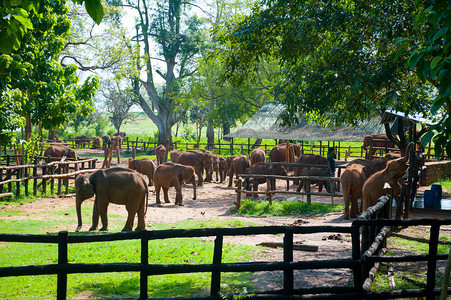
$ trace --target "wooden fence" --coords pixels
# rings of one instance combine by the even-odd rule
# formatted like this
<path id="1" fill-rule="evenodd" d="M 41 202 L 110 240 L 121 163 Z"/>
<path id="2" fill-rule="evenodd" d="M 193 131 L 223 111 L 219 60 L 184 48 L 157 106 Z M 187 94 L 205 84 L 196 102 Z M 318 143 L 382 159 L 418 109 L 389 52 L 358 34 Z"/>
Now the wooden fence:
<path id="1" fill-rule="evenodd" d="M 241 206 L 241 202 L 242 194 L 246 195 L 253 195 L 262 194 L 267 195 L 269 204 L 272 204 L 272 196 L 276 194 L 281 194 L 306 195 L 307 203 L 311 205 L 311 196 L 327 196 L 331 197 L 331 203 L 333 204 L 334 197 L 343 197 L 343 196 L 336 187 L 339 186 L 341 171 L 342 168 L 346 168 L 347 165 L 341 165 L 337 164 L 336 167 L 338 169 L 338 173 L 337 177 L 317 176 L 287 176 L 273 175 L 251 174 L 239 174 L 240 178 L 236 181 L 237 187 L 235 190 L 237 196 L 235 204 L 237 209 Z M 327 192 L 311 192 L 311 182 L 315 182 L 317 181 L 332 182 L 336 183 L 331 185 L 331 193 Z M 287 167 L 304 167 L 327 168 L 327 166 L 321 165 L 275 162 L 277 163 L 269 163 L 275 165 L 281 165 Z M 296 182 L 301 181 L 305 181 L 305 192 L 289 191 L 290 181 Z M 276 179 L 283 180 L 287 182 L 286 190 L 271 190 L 271 181 Z M 265 179 L 266 183 L 266 191 L 258 191 L 257 184 L 258 179 Z M 248 186 L 247 181 L 251 181 L 250 185 L 254 186 L 254 190 L 245 190 L 243 183 L 244 181 Z"/>
<path id="2" fill-rule="evenodd" d="M 233 228 L 180 229 L 116 233 L 79 235 L 61 231 L 56 235 L 38 235 L 0 234 L 0 242 L 41 243 L 51 243 L 58 244 L 58 264 L 0 267 L 0 277 L 45 275 L 57 274 L 57 299 L 67 299 L 67 274 L 85 273 L 140 272 L 140 299 L 148 299 L 148 283 L 149 277 L 156 275 L 206 272 L 211 274 L 210 296 L 197 297 L 193 296 L 184 299 L 224 299 L 224 295 L 220 295 L 221 277 L 222 272 L 264 272 L 283 271 L 283 288 L 263 291 L 255 291 L 247 295 L 257 299 L 285 299 L 296 296 L 313 295 L 322 299 L 345 299 L 350 297 L 356 299 L 379 298 L 377 299 L 420 297 L 427 296 L 427 299 L 433 299 L 442 290 L 435 286 L 437 260 L 447 260 L 447 255 L 437 255 L 438 234 L 441 225 L 451 225 L 451 220 L 422 219 L 418 220 L 405 220 L 371 219 L 392 200 L 384 196 L 378 204 L 352 223 L 352 227 L 326 226 L 302 226 L 296 227 L 276 226 Z M 201 237 L 215 237 L 212 264 L 153 264 L 149 255 L 149 240 L 180 238 L 199 238 Z M 263 234 L 283 234 L 283 261 L 269 262 L 250 262 L 222 263 L 224 236 L 262 235 Z M 369 287 L 374 276 L 374 266 L 381 262 L 421 262 L 428 261 L 427 287 L 423 289 L 370 292 Z M 127 240 L 137 239 L 141 241 L 140 262 L 132 263 L 69 263 L 68 248 L 70 244 Z M 352 241 L 352 253 L 350 258 L 308 261 L 294 261 L 293 249 L 294 245 L 293 239 L 295 235 L 319 233 L 351 233 Z M 391 256 L 387 257 L 380 255 L 380 249 L 387 236 L 388 226 L 419 226 L 431 226 L 431 233 L 428 255 Z M 295 288 L 295 270 L 350 269 L 353 273 L 353 284 L 344 286 L 322 286 Z M 370 233 L 361 239 L 360 232 L 369 228 Z M 374 230 L 370 228 L 383 228 L 380 230 Z M 447 293 L 451 294 L 451 289 L 447 289 Z M 232 300 L 232 294 L 227 298 Z"/>
<path id="3" fill-rule="evenodd" d="M 95 165 L 98 158 L 90 159 L 75 161 L 58 161 L 42 164 L 37 164 L 13 166 L 0 166 L 0 198 L 2 197 L 15 195 L 20 197 L 21 191 L 21 185 L 23 185 L 25 195 L 29 196 L 29 182 L 33 181 L 33 194 L 37 195 L 38 186 L 42 186 L 42 192 L 44 195 L 47 191 L 47 184 L 50 184 L 50 190 L 52 194 L 55 194 L 55 180 L 57 180 L 57 194 L 61 196 L 63 186 L 65 187 L 64 194 L 69 194 L 69 179 L 72 178 L 81 173 L 94 172 L 96 169 Z M 15 182 L 15 187 L 14 192 L 12 186 Z M 7 192 L 4 194 L 5 184 Z M 70 172 L 71 168 L 75 171 Z"/>
<path id="4" fill-rule="evenodd" d="M 451 226 L 451 219 L 419 219 L 391 220 L 392 197 L 384 196 L 379 199 L 377 204 L 369 208 L 351 224 L 354 230 L 358 230 L 362 233 L 360 251 L 356 250 L 353 243 L 353 258 L 362 261 L 361 268 L 362 275 L 357 276 L 358 280 L 357 285 L 362 287 L 362 292 L 376 295 L 381 299 L 395 298 L 422 297 L 426 296 L 426 299 L 431 300 L 440 295 L 441 289 L 436 286 L 436 282 L 437 276 L 436 272 L 438 260 L 448 260 L 448 254 L 437 254 L 438 249 L 440 226 Z M 399 290 L 395 290 L 391 283 L 394 282 L 393 273 L 393 269 L 389 275 L 389 284 L 391 291 L 374 293 L 370 292 L 373 281 L 381 263 L 401 263 L 404 262 L 427 262 L 427 279 L 426 288 L 422 289 Z M 408 227 L 411 226 L 430 226 L 430 234 L 428 242 L 429 246 L 429 250 L 427 255 L 384 256 L 387 238 L 390 234 L 391 228 L 396 227 Z M 448 288 L 447 294 L 450 294 L 451 290 Z M 366 278 L 363 282 L 360 278 Z"/>

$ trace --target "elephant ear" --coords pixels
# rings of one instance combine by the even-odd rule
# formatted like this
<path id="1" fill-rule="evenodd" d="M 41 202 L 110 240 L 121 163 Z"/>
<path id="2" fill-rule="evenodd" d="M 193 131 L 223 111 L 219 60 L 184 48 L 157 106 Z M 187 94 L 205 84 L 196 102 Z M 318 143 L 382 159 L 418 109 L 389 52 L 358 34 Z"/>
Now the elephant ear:
<path id="1" fill-rule="evenodd" d="M 94 186 L 90 180 L 89 178 L 85 178 L 83 184 L 81 188 L 81 191 L 86 195 L 90 195 L 91 198 L 95 193 L 95 189 Z"/>

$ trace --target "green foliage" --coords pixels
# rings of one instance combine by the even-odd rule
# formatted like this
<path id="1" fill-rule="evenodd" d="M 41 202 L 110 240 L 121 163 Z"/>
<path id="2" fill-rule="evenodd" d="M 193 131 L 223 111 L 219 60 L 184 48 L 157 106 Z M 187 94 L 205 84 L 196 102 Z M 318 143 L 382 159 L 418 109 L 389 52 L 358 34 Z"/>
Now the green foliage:
<path id="1" fill-rule="evenodd" d="M 305 202 L 294 200 L 296 201 L 274 201 L 271 206 L 268 201 L 254 201 L 247 199 L 244 202 L 243 200 L 240 207 L 236 213 L 245 215 L 258 216 L 268 215 L 283 216 L 291 215 L 308 214 L 315 214 L 331 212 L 338 212 L 344 210 L 344 205 L 334 205 L 319 203 L 313 203 L 309 204 Z"/>
<path id="2" fill-rule="evenodd" d="M 430 3 L 426 1 L 416 1 L 422 4 L 422 9 L 415 18 L 413 35 L 398 41 L 402 45 L 402 49 L 411 53 L 408 62 L 409 68 L 415 69 L 418 77 L 424 82 L 428 82 L 437 88 L 438 92 L 432 103 L 431 114 L 438 117 L 438 124 L 432 126 L 429 135 L 425 136 L 422 140 L 424 146 L 432 139 L 435 144 L 435 152 L 438 159 L 442 148 L 446 148 L 446 152 L 450 157 L 451 153 L 451 60 L 450 56 L 451 50 L 451 30 L 449 21 L 451 18 L 451 7 L 447 0 L 441 0 Z"/>
<path id="3" fill-rule="evenodd" d="M 7 59 L 7 55 L 3 55 L 1 72 L 3 76 L 0 78 L 1 96 L 7 88 L 21 90 L 21 97 L 15 97 L 15 101 L 20 101 L 20 111 L 15 113 L 23 117 L 27 122 L 25 139 L 29 139 L 31 124 L 41 124 L 44 129 L 54 129 L 66 123 L 78 114 L 83 115 L 91 113 L 92 109 L 92 99 L 98 86 L 98 81 L 96 77 L 88 77 L 82 85 L 78 85 L 77 68 L 72 65 L 63 67 L 56 59 L 65 45 L 67 35 L 70 25 L 67 15 L 68 11 L 65 0 L 49 2 L 45 0 L 36 12 L 30 15 L 30 20 L 34 26 L 32 30 L 26 32 L 23 37 L 23 44 L 8 56 L 12 59 Z"/>
<path id="4" fill-rule="evenodd" d="M 52 1 L 48 3 L 37 0 L 20 0 L 18 1 L 4 0 L 0 6 L 0 14 L 2 15 L 0 37 L 0 52 L 7 54 L 19 49 L 26 34 L 34 29 L 36 25 L 31 19 L 34 14 L 38 14 L 42 6 L 50 6 L 55 7 L 59 4 L 56 4 Z M 94 20 L 99 24 L 103 17 L 103 8 L 100 0 L 72 0 L 76 3 L 81 4 L 85 3 L 86 10 L 93 20 Z"/>
<path id="5" fill-rule="evenodd" d="M 388 108 L 408 113 L 426 112 L 432 93 L 431 86 L 424 83 L 406 67 L 408 55 L 397 56 L 398 47 L 397 38 L 406 36 L 413 26 L 415 16 L 423 7 L 408 1 L 393 2 L 378 1 L 369 5 L 365 2 L 331 1 L 300 1 L 282 0 L 270 1 L 262 0 L 256 4 L 251 15 L 245 18 L 238 24 L 225 24 L 222 33 L 219 37 L 228 53 L 223 57 L 227 77 L 239 82 L 248 75 L 247 69 L 255 63 L 272 57 L 280 63 L 282 81 L 275 87 L 275 98 L 288 106 L 283 118 L 285 124 L 297 124 L 300 114 L 305 113 L 318 124 L 330 127 L 346 124 L 355 124 Z"/>

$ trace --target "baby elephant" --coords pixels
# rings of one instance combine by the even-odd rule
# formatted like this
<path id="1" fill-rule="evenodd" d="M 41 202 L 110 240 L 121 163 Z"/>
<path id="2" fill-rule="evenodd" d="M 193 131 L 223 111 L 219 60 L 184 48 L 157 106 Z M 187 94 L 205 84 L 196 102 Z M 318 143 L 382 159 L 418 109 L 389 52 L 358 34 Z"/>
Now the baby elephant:
<path id="1" fill-rule="evenodd" d="M 193 200 L 196 200 L 196 184 L 195 175 L 193 167 L 170 162 L 165 162 L 167 163 L 163 163 L 157 167 L 154 173 L 153 179 L 155 188 L 156 198 L 156 203 L 160 205 L 160 188 L 164 189 L 163 190 L 165 203 L 170 203 L 168 196 L 168 191 L 169 187 L 174 187 L 176 190 L 176 194 L 175 205 L 182 206 L 182 187 L 183 181 L 185 181 L 193 184 Z"/>
<path id="2" fill-rule="evenodd" d="M 149 181 L 148 185 L 152 187 L 152 180 L 155 169 L 155 165 L 153 161 L 147 158 L 139 159 L 135 159 L 129 158 L 128 163 L 128 168 L 134 170 L 135 170 L 140 173 L 147 176 Z"/>
<path id="3" fill-rule="evenodd" d="M 140 230 L 145 229 L 145 216 L 147 208 L 148 196 L 148 187 L 143 177 L 135 172 L 125 168 L 111 168 L 109 169 L 100 169 L 91 174 L 82 174 L 77 176 L 75 180 L 76 208 L 78 223 L 76 231 L 80 230 L 82 226 L 81 205 L 84 200 L 90 198 L 95 195 L 93 210 L 91 231 L 97 229 L 100 216 L 103 225 L 99 231 L 104 231 L 108 230 L 108 225 L 107 210 L 109 203 L 125 205 L 128 213 L 128 217 L 125 225 L 123 231 L 131 231 L 136 214 L 138 217 L 138 224 L 135 230 Z"/>

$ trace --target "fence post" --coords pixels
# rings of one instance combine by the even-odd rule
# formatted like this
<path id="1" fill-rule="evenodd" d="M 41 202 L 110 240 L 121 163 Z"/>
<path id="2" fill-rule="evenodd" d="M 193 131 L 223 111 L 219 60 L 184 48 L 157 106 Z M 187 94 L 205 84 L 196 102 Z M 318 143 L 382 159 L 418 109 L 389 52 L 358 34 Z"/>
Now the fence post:
<path id="1" fill-rule="evenodd" d="M 216 265 L 221 265 L 222 261 L 222 256 L 223 238 L 223 234 L 219 233 L 216 237 L 215 241 L 213 259 L 213 264 Z M 213 296 L 219 296 L 221 277 L 221 272 L 219 271 L 212 272 L 211 286 L 211 290 L 210 295 Z"/>
<path id="2" fill-rule="evenodd" d="M 37 177 L 36 179 L 37 175 L 37 159 L 35 158 L 33 169 L 33 175 L 34 179 L 33 180 L 33 195 L 36 196 L 37 194 Z"/>
<path id="3" fill-rule="evenodd" d="M 360 242 L 360 236 L 359 227 L 354 221 L 351 226 L 352 249 L 352 259 L 357 261 L 361 261 Z M 361 292 L 363 291 L 363 286 L 364 280 L 363 282 L 362 272 L 364 268 L 364 261 L 363 264 L 359 264 L 355 267 L 353 269 L 354 286 Z"/>
<path id="4" fill-rule="evenodd" d="M 291 262 L 293 262 L 293 229 L 289 227 L 287 227 L 285 232 L 284 241 L 284 246 L 283 250 L 284 252 L 283 257 L 284 255 L 284 262 L 287 264 Z M 283 291 L 284 295 L 291 295 L 293 292 L 294 283 L 294 279 L 293 270 L 288 268 L 288 266 L 287 265 L 284 269 L 284 284 Z"/>
<path id="5" fill-rule="evenodd" d="M 428 296 L 425 298 L 428 300 L 432 300 L 436 298 L 432 293 L 435 287 L 436 272 L 437 258 L 436 258 L 438 247 L 438 242 L 440 227 L 438 224 L 431 224 L 430 236 L 429 241 L 430 241 L 429 246 L 429 253 L 427 275 L 427 283 L 426 290 L 428 290 Z"/>
<path id="6" fill-rule="evenodd" d="M 58 233 L 58 265 L 60 266 L 68 263 L 68 242 L 67 244 L 68 238 L 68 231 L 62 231 Z M 66 299 L 67 293 L 67 272 L 60 270 L 58 271 L 57 290 L 57 299 L 59 300 Z"/>
<path id="7" fill-rule="evenodd" d="M 270 178 L 266 178 L 267 187 L 267 191 L 270 192 L 271 190 L 271 183 L 272 179 Z M 267 194 L 268 198 L 269 205 L 272 205 L 272 193 L 269 193 Z"/>
<path id="8" fill-rule="evenodd" d="M 65 195 L 69 194 L 69 177 L 65 177 L 64 181 L 65 183 Z M 64 164 L 65 174 L 67 174 L 69 173 L 69 164 L 65 165 Z"/>
<path id="9" fill-rule="evenodd" d="M 0 169 L 0 182 L 4 181 L 3 180 L 3 169 Z M 3 193 L 3 185 L 0 185 L 0 193 Z"/>
<path id="10" fill-rule="evenodd" d="M 241 204 L 240 201 L 241 203 L 241 192 L 242 184 L 242 180 L 240 177 L 237 181 L 237 192 L 236 190 L 237 194 L 236 202 L 235 205 L 236 203 L 236 208 L 239 209 Z"/>
<path id="11" fill-rule="evenodd" d="M 147 268 L 148 264 L 149 248 L 148 244 L 149 240 L 148 231 L 146 230 L 142 230 L 140 236 L 141 234 L 141 262 L 142 268 L 140 274 L 140 299 L 148 299 L 148 273 L 145 269 Z"/>
<path id="12" fill-rule="evenodd" d="M 218 155 L 221 155 L 221 141 L 219 138 L 218 143 L 218 150 L 219 148 L 218 152 L 219 151 Z"/>
<path id="13" fill-rule="evenodd" d="M 28 168 L 25 168 L 24 171 L 24 177 L 27 178 L 24 182 L 25 184 L 24 183 L 25 195 L 27 196 L 29 195 L 28 188 L 28 184 L 29 180 L 28 179 Z"/>
<path id="14" fill-rule="evenodd" d="M 16 196 L 19 196 L 20 194 L 20 187 L 21 183 L 22 182 L 18 181 L 16 183 Z M 22 171 L 20 167 L 19 169 L 18 167 L 17 172 L 17 173 L 16 177 L 19 181 L 21 176 L 21 171 Z"/>
<path id="15" fill-rule="evenodd" d="M 311 202 L 311 183 L 309 178 L 307 178 L 306 180 L 305 178 L 304 185 L 304 191 L 305 191 L 307 195 L 306 194 L 307 198 L 307 202 L 310 206 Z"/>
<path id="16" fill-rule="evenodd" d="M 231 139 L 230 150 L 230 155 L 233 156 L 233 138 Z"/>

